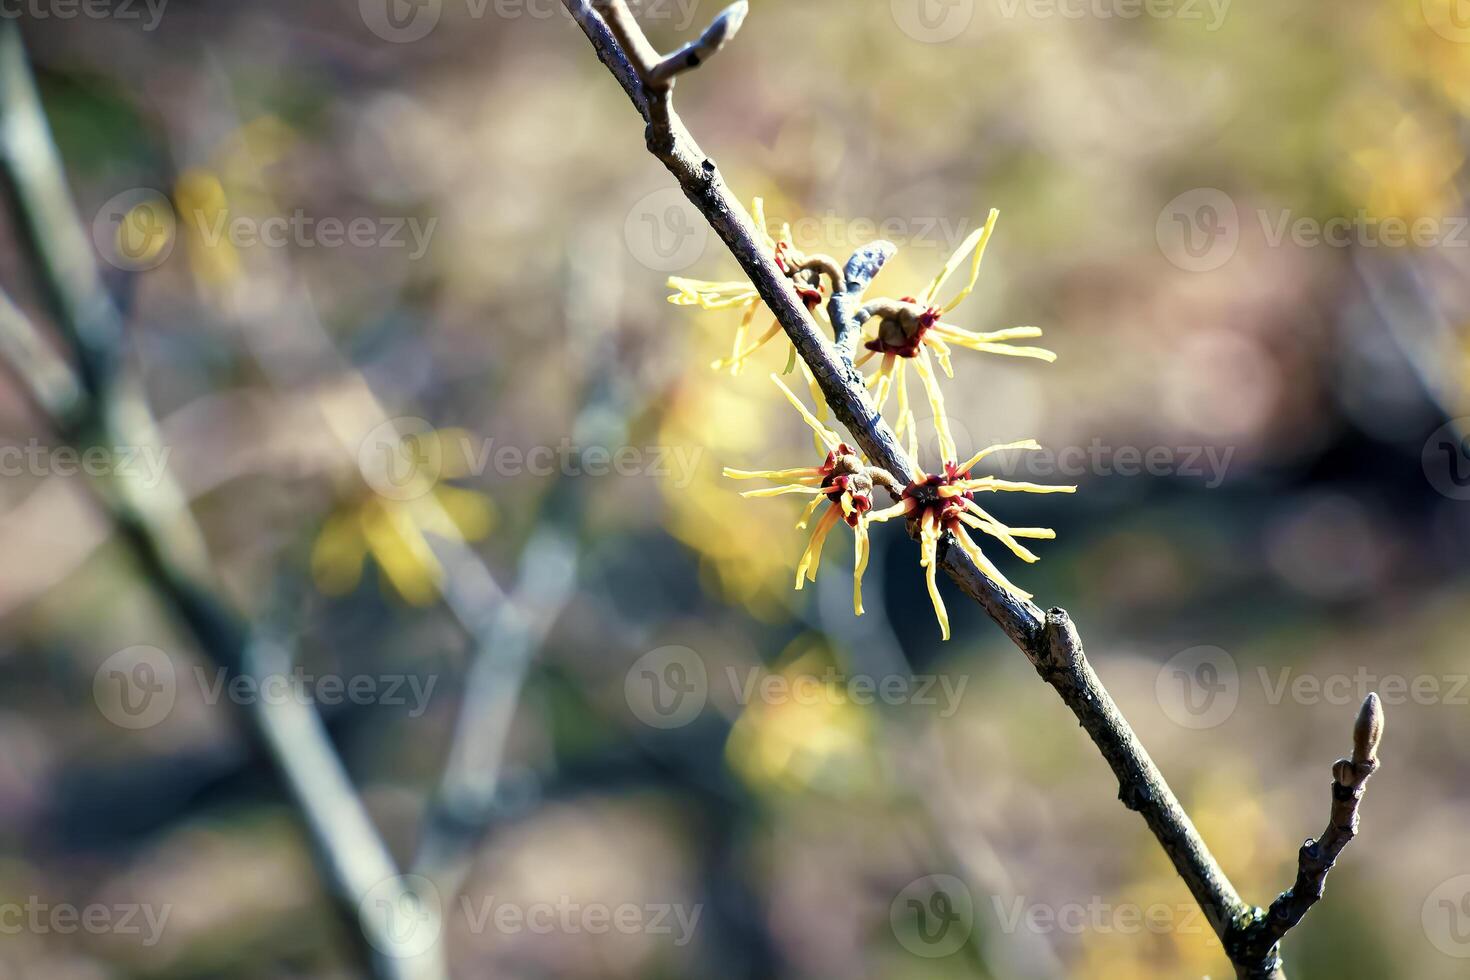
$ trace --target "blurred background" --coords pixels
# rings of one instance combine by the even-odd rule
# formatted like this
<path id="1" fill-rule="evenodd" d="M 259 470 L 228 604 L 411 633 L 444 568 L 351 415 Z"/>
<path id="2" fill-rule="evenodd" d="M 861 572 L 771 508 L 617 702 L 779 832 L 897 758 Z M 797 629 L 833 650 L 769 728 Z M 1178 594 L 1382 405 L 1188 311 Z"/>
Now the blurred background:
<path id="1" fill-rule="evenodd" d="M 793 592 L 801 501 L 742 499 L 720 471 L 808 465 L 811 435 L 769 385 L 790 347 L 777 337 L 736 377 L 709 365 L 730 351 L 741 314 L 670 307 L 666 278 L 741 279 L 738 267 L 643 146 L 641 121 L 554 0 L 24 1 L 0 12 L 21 25 L 70 188 L 127 331 L 127 365 L 160 423 L 157 446 L 119 446 L 105 465 L 180 487 L 204 533 L 217 586 L 232 605 L 294 650 L 293 685 L 232 685 L 181 630 L 89 491 L 86 460 L 68 455 L 7 373 L 0 395 L 0 977 L 366 977 L 373 959 L 313 862 L 312 840 L 241 716 L 273 695 L 311 704 L 399 866 L 439 854 L 431 945 L 455 977 L 719 978 L 950 977 L 1221 978 L 1231 972 L 1207 924 L 1075 720 L 1003 635 L 945 581 L 955 638 L 941 643 L 912 543 L 895 525 L 876 529 L 863 618 L 851 615 L 850 534 L 833 534 L 817 586 Z M 1055 365 L 958 351 L 947 407 L 961 451 L 1032 437 L 1047 451 L 998 463 L 1011 478 L 1078 484 L 1077 495 L 997 500 L 1001 519 L 1058 529 L 1031 567 L 988 547 L 1008 576 L 1077 620 L 1095 666 L 1244 897 L 1264 906 L 1293 879 L 1298 845 L 1326 825 L 1331 762 L 1347 752 L 1357 703 L 1377 689 L 1388 711 L 1382 768 L 1325 897 L 1284 945 L 1292 977 L 1465 977 L 1470 970 L 1469 714 L 1470 216 L 1470 20 L 1454 0 L 1239 4 L 1226 0 L 756 0 L 738 40 L 677 86 L 676 105 L 731 187 L 809 250 L 845 256 L 877 236 L 900 246 L 873 292 L 916 294 L 992 206 L 1002 213 L 974 294 L 953 318 L 971 330 L 1038 324 Z M 385 417 L 429 459 L 436 520 L 415 521 L 377 471 Z M 645 0 L 638 17 L 665 51 L 701 30 L 720 9 L 701 0 Z M 24 248 L 7 211 L 0 280 L 21 308 L 48 322 Z M 442 778 L 457 724 L 482 777 L 457 810 Z M 125 685 L 141 677 L 166 696 L 144 703 Z M 927 463 L 935 464 L 932 420 L 920 420 Z"/>

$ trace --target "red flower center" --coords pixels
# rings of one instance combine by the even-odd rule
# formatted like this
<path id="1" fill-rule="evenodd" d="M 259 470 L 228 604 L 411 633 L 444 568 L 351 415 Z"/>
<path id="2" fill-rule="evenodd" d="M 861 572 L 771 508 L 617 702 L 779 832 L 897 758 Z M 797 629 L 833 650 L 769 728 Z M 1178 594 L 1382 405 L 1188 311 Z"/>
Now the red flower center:
<path id="1" fill-rule="evenodd" d="M 915 500 L 919 507 L 909 516 L 922 517 L 924 510 L 932 510 L 936 515 L 941 527 L 947 530 L 958 530 L 960 516 L 965 510 L 964 501 L 973 498 L 973 491 L 964 491 L 952 496 L 941 496 L 938 491 L 940 487 L 949 486 L 970 478 L 967 470 L 961 472 L 955 462 L 945 462 L 943 474 L 928 475 L 923 480 L 910 484 L 902 493 L 903 498 Z"/>
<path id="2" fill-rule="evenodd" d="M 864 344 L 865 348 L 882 354 L 910 358 L 917 356 L 925 334 L 939 321 L 940 311 L 930 305 L 916 315 L 907 311 L 898 318 L 886 318 L 880 323 L 877 338 Z M 902 297 L 902 302 L 917 305 L 916 297 Z"/>

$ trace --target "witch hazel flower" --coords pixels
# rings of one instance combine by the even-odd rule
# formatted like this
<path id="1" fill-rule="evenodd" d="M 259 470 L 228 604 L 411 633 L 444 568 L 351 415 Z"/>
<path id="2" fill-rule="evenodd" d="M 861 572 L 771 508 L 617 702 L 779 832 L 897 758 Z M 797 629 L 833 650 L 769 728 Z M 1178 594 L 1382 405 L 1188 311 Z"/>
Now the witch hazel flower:
<path id="1" fill-rule="evenodd" d="M 859 615 L 863 614 L 861 583 L 869 558 L 868 522 L 872 511 L 874 485 L 883 485 L 898 494 L 900 487 L 885 470 L 867 465 L 859 452 L 841 440 L 838 434 L 820 422 L 776 375 L 772 373 L 771 378 L 826 448 L 826 456 L 819 465 L 782 469 L 755 471 L 725 468 L 722 473 L 728 478 L 785 481 L 776 486 L 742 492 L 743 497 L 772 497 L 789 494 L 811 495 L 812 499 L 796 525 L 798 529 L 805 529 L 825 502 L 826 507 L 818 518 L 796 570 L 795 589 L 801 590 L 807 580 L 815 582 L 825 541 L 832 528 L 840 522 L 846 523 L 854 531 L 854 611 Z"/>
<path id="2" fill-rule="evenodd" d="M 875 335 L 863 345 L 868 352 L 856 362 L 859 368 L 878 357 L 879 367 L 866 379 L 881 412 L 891 393 L 897 394 L 898 412 L 894 433 L 901 439 L 908 433 L 910 455 L 915 455 L 915 421 L 909 402 L 905 368 L 911 361 L 922 382 L 938 429 L 941 456 L 953 460 L 957 451 L 947 428 L 943 399 L 934 369 L 935 360 L 948 378 L 953 378 L 952 348 L 956 346 L 987 353 L 1055 361 L 1056 354 L 1044 348 L 1012 345 L 1009 341 L 1037 337 L 1043 332 L 1036 326 L 1023 326 L 988 332 L 973 332 L 946 322 L 942 318 L 955 310 L 974 290 L 984 253 L 998 218 L 998 211 L 992 209 L 984 226 L 967 237 L 920 296 L 873 300 L 866 304 L 859 315 L 864 323 L 876 323 Z M 969 280 L 954 298 L 942 306 L 936 305 L 939 292 L 968 256 L 972 259 Z"/>
<path id="3" fill-rule="evenodd" d="M 921 548 L 920 566 L 924 568 L 929 595 L 945 641 L 950 637 L 948 615 L 936 582 L 939 544 L 946 533 L 993 582 L 1024 601 L 1032 596 L 1009 581 L 987 557 L 969 533 L 974 530 L 998 539 L 1015 555 L 1030 564 L 1039 558 L 1021 543 L 1021 539 L 1054 539 L 1052 528 L 1009 527 L 978 504 L 975 495 L 988 492 L 1075 493 L 1076 486 L 1055 486 L 1005 480 L 990 476 L 971 477 L 970 470 L 993 453 L 1009 450 L 1038 450 L 1042 447 L 1032 439 L 986 447 L 960 464 L 948 459 L 938 474 L 922 473 L 902 491 L 897 504 L 869 515 L 868 523 L 881 523 L 900 516 L 916 522 Z"/>
<path id="4" fill-rule="evenodd" d="M 741 309 L 742 315 L 735 334 L 731 356 L 716 360 L 710 366 L 717 370 L 729 369 L 732 375 L 738 374 L 748 358 L 781 333 L 780 323 L 773 319 L 771 325 L 754 340 L 747 343 L 751 325 L 764 302 L 750 280 L 710 281 L 673 276 L 667 280 L 668 287 L 676 291 L 667 298 L 669 303 L 680 306 L 697 306 L 705 310 Z M 777 239 L 768 233 L 763 200 L 755 197 L 752 204 L 752 218 L 763 245 L 772 255 L 778 267 L 792 282 L 794 288 L 809 310 L 819 310 L 833 283 L 840 274 L 835 260 L 823 255 L 808 255 L 795 248 L 789 225 L 783 223 Z M 825 288 L 821 276 L 829 276 Z"/>

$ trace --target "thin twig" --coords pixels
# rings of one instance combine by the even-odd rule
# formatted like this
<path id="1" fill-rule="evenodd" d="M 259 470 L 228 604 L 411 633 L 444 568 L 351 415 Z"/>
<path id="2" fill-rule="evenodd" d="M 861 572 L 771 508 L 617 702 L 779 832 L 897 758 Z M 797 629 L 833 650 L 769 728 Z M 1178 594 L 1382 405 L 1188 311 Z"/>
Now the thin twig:
<path id="1" fill-rule="evenodd" d="M 1359 807 L 1368 778 L 1379 768 L 1378 749 L 1384 727 L 1384 711 L 1377 693 L 1370 693 L 1362 704 L 1354 725 L 1352 756 L 1334 763 L 1329 821 L 1321 837 L 1306 840 L 1299 851 L 1297 876 L 1291 888 L 1279 895 L 1266 912 L 1258 914 L 1248 928 L 1236 939 L 1238 952 L 1232 955 L 1240 980 L 1283 980 L 1284 975 L 1278 942 L 1300 922 L 1313 905 L 1323 897 L 1326 877 L 1339 855 L 1358 833 Z"/>

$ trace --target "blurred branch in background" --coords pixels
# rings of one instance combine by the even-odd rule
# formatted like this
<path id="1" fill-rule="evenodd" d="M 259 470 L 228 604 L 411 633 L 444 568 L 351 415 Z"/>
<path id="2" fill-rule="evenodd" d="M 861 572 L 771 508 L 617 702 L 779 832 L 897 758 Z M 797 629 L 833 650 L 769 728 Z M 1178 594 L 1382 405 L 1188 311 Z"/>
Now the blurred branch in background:
<path id="1" fill-rule="evenodd" d="M 52 355 L 34 327 L 7 299 L 0 324 L 10 335 L 0 350 L 25 354 L 28 385 L 62 438 L 82 449 L 156 444 L 153 421 L 140 391 L 123 374 L 123 323 L 101 281 L 68 194 L 14 20 L 6 20 L 0 28 L 0 160 L 10 200 L 53 317 L 81 367 L 74 377 L 62 358 Z M 300 809 L 323 870 L 347 918 L 365 942 L 363 953 L 381 977 L 426 980 L 444 976 L 441 966 L 421 958 L 390 956 L 396 942 L 379 902 L 396 909 L 417 899 L 402 887 L 392 861 L 355 792 L 314 708 L 292 699 L 255 699 L 246 712 L 252 730 Z M 233 675 L 257 678 L 289 669 L 293 656 L 276 642 L 255 633 L 212 589 L 201 536 L 176 485 L 167 480 L 145 489 L 120 474 L 97 486 L 101 499 L 149 581 L 209 657 Z"/>
<path id="2" fill-rule="evenodd" d="M 1284 899 L 1274 919 L 1241 900 L 1170 788 L 1086 659 L 1078 633 L 1064 610 L 1042 611 L 997 586 L 959 547 L 948 547 L 943 561 L 946 572 L 1000 625 L 1077 717 L 1119 779 L 1121 802 L 1140 813 L 1207 916 L 1241 980 L 1282 980 L 1285 976 L 1278 950 L 1278 941 L 1305 910 L 1300 899 Z M 874 463 L 888 470 L 899 486 L 914 485 L 919 475 L 880 413 L 875 410 L 846 347 L 838 349 L 824 337 L 775 259 L 761 244 L 760 234 L 737 198 L 726 188 L 716 164 L 695 142 L 671 106 L 672 78 L 655 70 L 663 62 L 622 0 L 564 0 L 565 5 L 645 120 L 647 149 L 669 169 L 687 196 L 729 248 L 814 375 L 829 406 Z M 746 14 L 744 0 L 723 13 L 706 35 L 727 40 Z M 1328 833 L 1322 857 L 1313 851 L 1312 867 L 1323 874 L 1351 834 Z M 856 328 L 840 320 L 842 309 L 834 306 L 839 318 L 832 323 L 836 339 L 853 338 Z M 1361 713 L 1367 718 L 1379 711 L 1376 697 L 1370 696 Z M 834 295 L 847 289 L 835 275 L 831 284 Z M 1320 892 L 1321 880 L 1314 869 L 1310 883 Z"/>
<path id="3" fill-rule="evenodd" d="M 901 786 L 899 797 L 911 809 L 931 852 L 922 863 L 961 869 L 965 883 L 1008 903 L 1021 894 L 1002 856 L 975 821 L 967 819 L 967 805 L 949 775 L 944 743 L 931 718 L 922 718 L 915 724 L 907 724 L 894 713 L 877 709 L 883 729 L 877 745 L 889 760 L 888 769 Z M 881 576 L 866 586 L 865 615 L 851 616 L 851 597 L 843 580 L 828 575 L 817 582 L 819 626 L 845 648 L 855 674 L 873 677 L 897 677 L 914 672 L 899 652 L 901 646 L 888 615 Z M 1004 943 L 985 944 L 972 935 L 987 976 L 1062 977 L 1066 971 L 1045 933 L 1021 930 Z M 874 542 L 874 563 L 881 567 L 889 538 Z"/>

